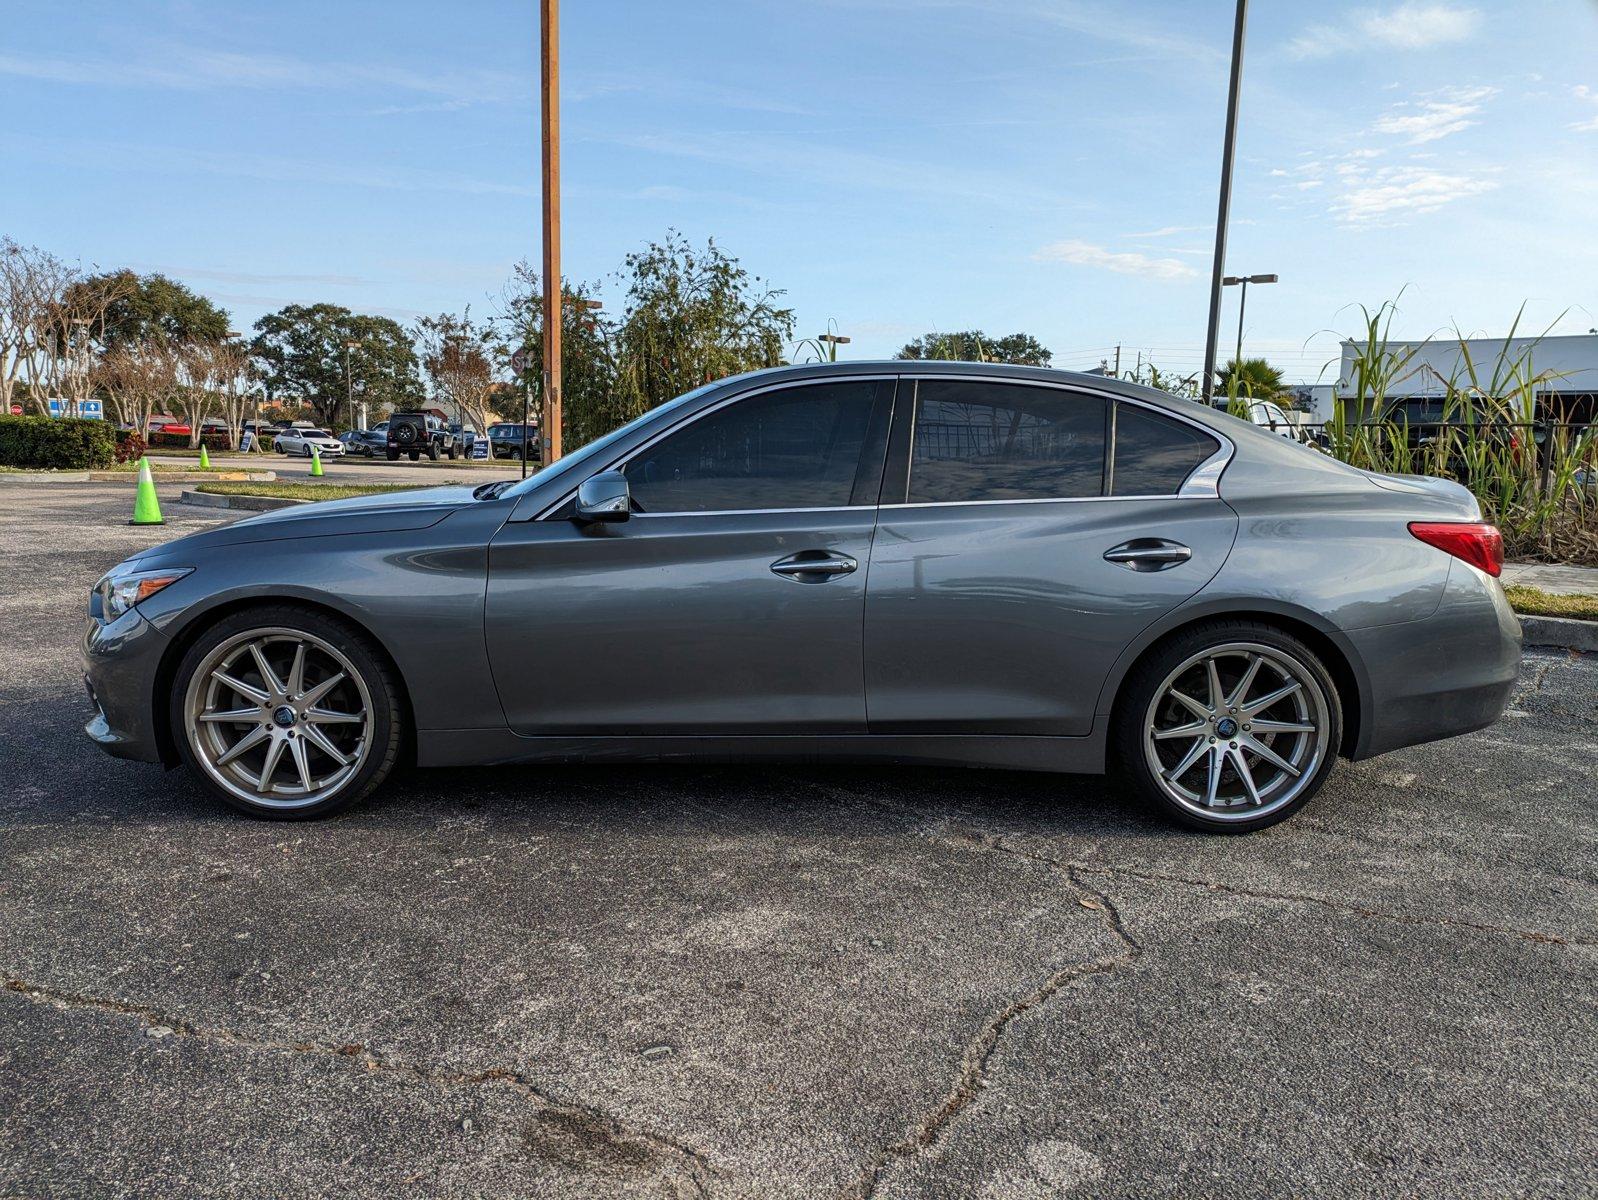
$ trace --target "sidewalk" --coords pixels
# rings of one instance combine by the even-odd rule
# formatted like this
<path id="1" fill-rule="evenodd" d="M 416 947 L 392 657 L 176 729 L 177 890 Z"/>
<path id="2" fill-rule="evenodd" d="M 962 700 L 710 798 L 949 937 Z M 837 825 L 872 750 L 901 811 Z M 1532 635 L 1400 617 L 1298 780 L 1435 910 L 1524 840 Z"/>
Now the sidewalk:
<path id="1" fill-rule="evenodd" d="M 1505 562 L 1500 579 L 1505 586 L 1516 585 L 1534 587 L 1551 594 L 1598 594 L 1598 568 L 1582 567 L 1557 564 Z"/>

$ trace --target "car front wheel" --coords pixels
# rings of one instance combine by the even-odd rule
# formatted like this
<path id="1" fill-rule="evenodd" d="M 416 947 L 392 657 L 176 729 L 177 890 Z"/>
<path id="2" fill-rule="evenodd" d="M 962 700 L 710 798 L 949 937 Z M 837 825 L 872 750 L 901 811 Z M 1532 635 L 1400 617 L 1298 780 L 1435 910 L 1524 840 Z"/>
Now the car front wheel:
<path id="1" fill-rule="evenodd" d="M 1214 832 L 1246 832 L 1278 823 L 1303 806 L 1320 789 L 1334 766 L 1342 734 L 1341 699 L 1323 662 L 1304 642 L 1275 627 L 1253 621 L 1222 621 L 1197 626 L 1171 639 L 1138 664 L 1128 678 L 1117 714 L 1116 751 L 1124 772 L 1140 795 L 1163 813 L 1188 826 Z"/>
<path id="2" fill-rule="evenodd" d="M 243 812 L 272 819 L 304 819 L 326 815 L 348 806 L 377 787 L 398 759 L 403 731 L 399 686 L 391 668 L 362 632 L 342 620 L 306 607 L 279 605 L 235 612 L 204 632 L 180 662 L 172 692 L 171 724 L 182 758 L 209 792 Z"/>

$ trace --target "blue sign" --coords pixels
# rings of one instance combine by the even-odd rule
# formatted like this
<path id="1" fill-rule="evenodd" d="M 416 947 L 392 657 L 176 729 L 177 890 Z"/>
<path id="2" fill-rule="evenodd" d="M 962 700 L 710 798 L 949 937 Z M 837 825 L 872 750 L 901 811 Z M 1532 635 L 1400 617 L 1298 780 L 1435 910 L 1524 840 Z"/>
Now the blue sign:
<path id="1" fill-rule="evenodd" d="M 470 450 L 470 459 L 475 460 L 487 460 L 489 456 L 489 443 L 486 437 L 478 437 L 473 439 Z"/>
<path id="2" fill-rule="evenodd" d="M 75 415 L 84 419 L 104 419 L 103 402 L 97 399 L 80 400 L 75 406 L 71 400 L 56 398 L 48 401 L 49 414 L 53 417 L 59 417 Z"/>

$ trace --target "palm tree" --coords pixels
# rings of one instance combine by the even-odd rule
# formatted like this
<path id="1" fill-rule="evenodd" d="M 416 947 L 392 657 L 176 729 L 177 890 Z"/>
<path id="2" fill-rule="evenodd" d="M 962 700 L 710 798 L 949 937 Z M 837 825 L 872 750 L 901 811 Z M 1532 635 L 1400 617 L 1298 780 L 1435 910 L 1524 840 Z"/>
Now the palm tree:
<path id="1" fill-rule="evenodd" d="M 1233 398 L 1266 400 L 1279 398 L 1286 390 L 1280 370 L 1272 366 L 1263 358 L 1245 358 L 1240 363 L 1234 358 L 1217 372 L 1219 392 Z"/>

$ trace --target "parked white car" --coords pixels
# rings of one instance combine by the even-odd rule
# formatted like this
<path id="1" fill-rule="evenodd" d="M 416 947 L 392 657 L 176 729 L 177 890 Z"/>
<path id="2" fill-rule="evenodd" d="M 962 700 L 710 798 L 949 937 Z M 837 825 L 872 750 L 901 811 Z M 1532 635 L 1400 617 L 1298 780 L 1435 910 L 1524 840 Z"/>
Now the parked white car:
<path id="1" fill-rule="evenodd" d="M 280 453 L 311 457 L 313 453 L 312 446 L 323 457 L 341 457 L 347 452 L 344 443 L 321 429 L 292 427 L 278 431 L 275 436 L 275 448 Z"/>

